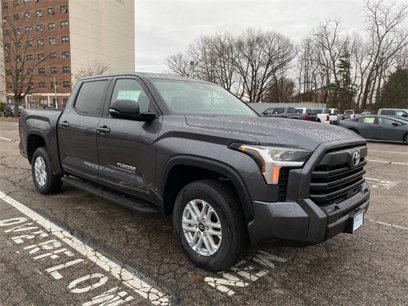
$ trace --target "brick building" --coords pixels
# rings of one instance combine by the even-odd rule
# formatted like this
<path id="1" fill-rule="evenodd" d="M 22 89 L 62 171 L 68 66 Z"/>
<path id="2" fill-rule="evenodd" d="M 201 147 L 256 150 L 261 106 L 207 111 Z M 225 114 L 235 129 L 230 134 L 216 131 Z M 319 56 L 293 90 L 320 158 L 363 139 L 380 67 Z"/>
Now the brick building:
<path id="1" fill-rule="evenodd" d="M 2 48 L 4 59 L 4 73 L 7 101 L 12 102 L 16 92 L 29 91 L 23 100 L 27 107 L 55 107 L 55 100 L 59 108 L 63 106 L 67 99 L 75 82 L 74 74 L 80 69 L 99 63 L 109 67 L 109 72 L 126 71 L 134 71 L 134 0 L 1 0 L 2 30 Z"/>

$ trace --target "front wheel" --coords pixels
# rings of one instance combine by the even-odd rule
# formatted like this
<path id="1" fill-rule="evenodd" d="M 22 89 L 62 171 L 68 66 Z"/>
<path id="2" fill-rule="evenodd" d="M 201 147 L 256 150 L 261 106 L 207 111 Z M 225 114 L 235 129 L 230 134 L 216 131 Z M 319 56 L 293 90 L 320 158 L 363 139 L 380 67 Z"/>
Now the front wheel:
<path id="1" fill-rule="evenodd" d="M 183 188 L 177 197 L 173 213 L 173 223 L 176 235 L 183 250 L 190 260 L 196 265 L 202 268 L 212 271 L 222 271 L 228 269 L 239 261 L 246 253 L 248 246 L 248 238 L 246 228 L 239 201 L 234 191 L 227 185 L 218 181 L 212 180 L 203 180 L 191 183 Z"/>
<path id="2" fill-rule="evenodd" d="M 50 159 L 47 152 L 44 147 L 40 147 L 35 150 L 33 155 L 31 164 L 32 168 L 32 175 L 35 186 L 38 192 L 45 194 L 56 193 L 60 191 L 62 184 L 61 177 L 52 174 L 51 168 L 51 164 Z"/>

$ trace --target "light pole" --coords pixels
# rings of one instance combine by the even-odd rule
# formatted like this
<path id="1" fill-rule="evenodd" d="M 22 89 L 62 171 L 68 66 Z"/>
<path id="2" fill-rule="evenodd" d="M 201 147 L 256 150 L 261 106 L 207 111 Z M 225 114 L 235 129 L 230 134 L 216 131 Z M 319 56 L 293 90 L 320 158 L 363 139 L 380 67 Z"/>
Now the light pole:
<path id="1" fill-rule="evenodd" d="M 58 108 L 57 95 L 56 89 L 57 89 L 56 81 L 55 74 L 53 78 L 54 80 L 54 98 L 55 106 L 56 110 Z"/>

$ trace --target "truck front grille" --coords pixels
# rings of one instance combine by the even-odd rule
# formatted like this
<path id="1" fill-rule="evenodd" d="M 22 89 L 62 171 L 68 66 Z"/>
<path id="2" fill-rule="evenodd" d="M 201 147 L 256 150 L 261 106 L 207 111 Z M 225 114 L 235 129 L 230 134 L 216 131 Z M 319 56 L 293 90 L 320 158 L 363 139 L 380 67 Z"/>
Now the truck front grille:
<path id="1" fill-rule="evenodd" d="M 365 156 L 367 151 L 365 147 L 364 147 L 360 162 L 355 166 L 351 166 L 350 157 L 357 149 L 349 149 L 341 151 L 336 151 L 327 153 L 318 166 L 312 171 L 309 196 L 317 205 L 322 206 L 340 202 L 346 200 L 359 192 L 364 181 L 363 177 L 365 173 L 364 167 L 367 163 Z"/>

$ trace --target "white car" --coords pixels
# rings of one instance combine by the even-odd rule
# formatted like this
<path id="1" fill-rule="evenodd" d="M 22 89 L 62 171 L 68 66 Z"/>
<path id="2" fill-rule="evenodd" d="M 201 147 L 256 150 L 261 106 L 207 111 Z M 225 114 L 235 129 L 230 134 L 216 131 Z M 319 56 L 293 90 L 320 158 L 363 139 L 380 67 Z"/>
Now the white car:
<path id="1" fill-rule="evenodd" d="M 329 124 L 330 122 L 330 116 L 326 108 L 314 108 L 313 111 L 317 117 L 319 122 L 325 123 Z"/>

